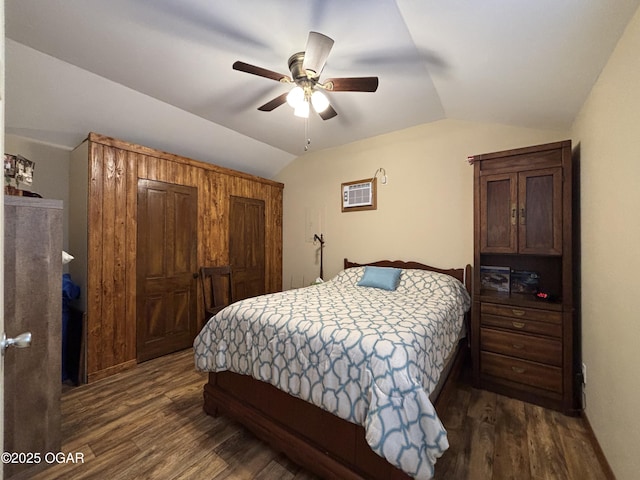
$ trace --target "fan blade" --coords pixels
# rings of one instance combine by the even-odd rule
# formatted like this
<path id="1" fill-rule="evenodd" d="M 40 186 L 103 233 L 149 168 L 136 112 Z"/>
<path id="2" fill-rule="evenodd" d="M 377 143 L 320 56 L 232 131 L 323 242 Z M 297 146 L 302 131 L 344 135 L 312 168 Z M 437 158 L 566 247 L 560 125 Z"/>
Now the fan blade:
<path id="1" fill-rule="evenodd" d="M 288 92 L 286 92 L 270 101 L 258 108 L 258 110 L 263 111 L 271 111 L 283 104 L 286 103 Z"/>
<path id="2" fill-rule="evenodd" d="M 233 69 L 244 72 L 278 81 L 283 81 L 290 82 L 291 80 L 289 76 L 259 67 L 239 61 L 235 61 L 233 65 Z"/>
<path id="3" fill-rule="evenodd" d="M 373 92 L 377 90 L 379 82 L 377 77 L 353 77 L 349 78 L 335 78 L 326 80 L 323 85 L 329 91 L 350 91 Z"/>
<path id="4" fill-rule="evenodd" d="M 304 58 L 302 68 L 305 70 L 310 70 L 316 73 L 316 76 L 319 76 L 325 64 L 334 42 L 331 38 L 320 33 L 311 31 L 309 34 L 307 43 L 304 54 Z"/>
<path id="5" fill-rule="evenodd" d="M 336 116 L 337 113 L 330 104 L 323 112 L 319 112 L 319 116 L 324 120 L 328 120 Z"/>

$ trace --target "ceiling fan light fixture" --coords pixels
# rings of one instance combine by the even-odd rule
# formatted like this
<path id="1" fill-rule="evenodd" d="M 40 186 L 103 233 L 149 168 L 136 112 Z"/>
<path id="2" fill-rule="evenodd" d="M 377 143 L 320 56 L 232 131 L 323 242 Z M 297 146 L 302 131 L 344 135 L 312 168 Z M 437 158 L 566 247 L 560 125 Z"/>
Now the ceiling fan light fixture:
<path id="1" fill-rule="evenodd" d="M 309 113 L 310 107 L 308 102 L 303 99 L 294 109 L 294 115 L 303 118 L 307 118 L 309 117 Z"/>
<path id="2" fill-rule="evenodd" d="M 305 103 L 305 95 L 304 91 L 300 86 L 296 86 L 288 93 L 287 98 L 287 102 L 292 108 L 296 109 L 301 104 Z"/>
<path id="3" fill-rule="evenodd" d="M 316 89 L 311 96 L 311 102 L 315 111 L 319 113 L 324 112 L 328 108 L 330 103 L 326 95 Z"/>
<path id="4" fill-rule="evenodd" d="M 291 75 L 286 75 L 260 67 L 239 61 L 233 62 L 233 69 L 280 82 L 292 86 L 290 92 L 284 92 L 258 108 L 259 111 L 270 112 L 287 102 L 294 110 L 295 115 L 308 118 L 311 107 L 324 121 L 334 118 L 337 114 L 324 92 L 328 91 L 337 92 L 376 92 L 379 82 L 378 77 L 355 77 L 333 78 L 321 82 L 320 75 L 324 68 L 328 56 L 334 43 L 333 39 L 312 30 L 309 34 L 305 50 L 295 53 L 289 57 L 288 64 Z M 321 89 L 322 93 L 315 90 Z"/>

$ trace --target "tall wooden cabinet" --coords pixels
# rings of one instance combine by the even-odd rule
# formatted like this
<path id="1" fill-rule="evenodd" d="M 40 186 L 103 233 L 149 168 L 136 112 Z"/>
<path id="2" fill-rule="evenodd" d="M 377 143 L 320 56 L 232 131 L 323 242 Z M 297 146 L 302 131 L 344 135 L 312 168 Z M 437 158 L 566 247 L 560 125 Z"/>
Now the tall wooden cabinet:
<path id="1" fill-rule="evenodd" d="M 573 217 L 572 213 L 573 191 L 571 141 L 547 144 L 470 157 L 474 167 L 474 277 L 472 327 L 473 378 L 476 386 L 518 398 L 571 414 L 580 410 L 579 346 L 577 334 L 579 326 L 574 307 Z"/>
<path id="2" fill-rule="evenodd" d="M 75 260 L 69 264 L 72 277 L 81 287 L 81 305 L 86 314 L 85 341 L 85 379 L 90 382 L 134 366 L 137 362 L 137 319 L 138 231 L 138 195 L 139 181 L 146 180 L 194 188 L 197 192 L 196 259 L 197 266 L 229 265 L 230 198 L 234 196 L 258 200 L 264 203 L 264 273 L 261 293 L 279 291 L 282 287 L 282 202 L 283 184 L 255 176 L 97 134 L 92 133 L 71 155 L 70 174 L 69 248 Z M 205 314 L 199 285 L 188 304 L 196 302 L 198 327 L 202 327 Z"/>
<path id="3" fill-rule="evenodd" d="M 4 268 L 5 330 L 9 338 L 28 331 L 32 333 L 31 345 L 25 349 L 9 348 L 4 354 L 4 451 L 39 454 L 43 460 L 47 452 L 59 452 L 61 445 L 61 420 L 60 401 L 62 377 L 61 368 L 62 324 L 62 268 L 63 208 L 62 201 L 36 198 L 6 196 L 4 200 L 5 223 Z M 43 468 L 46 464 L 42 459 L 41 465 L 37 462 L 4 463 L 4 477 L 9 478 L 22 471 L 24 479 L 28 477 L 26 470 L 30 472 Z"/>

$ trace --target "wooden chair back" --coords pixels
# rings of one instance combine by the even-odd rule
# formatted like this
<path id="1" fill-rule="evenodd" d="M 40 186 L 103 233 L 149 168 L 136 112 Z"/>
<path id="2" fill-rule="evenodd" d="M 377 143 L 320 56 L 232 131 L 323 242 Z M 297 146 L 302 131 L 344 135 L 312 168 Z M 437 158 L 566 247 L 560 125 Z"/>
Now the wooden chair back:
<path id="1" fill-rule="evenodd" d="M 200 267 L 200 274 L 204 306 L 205 321 L 207 321 L 214 315 L 233 302 L 233 282 L 231 266 L 227 265 L 226 266 L 208 267 Z"/>

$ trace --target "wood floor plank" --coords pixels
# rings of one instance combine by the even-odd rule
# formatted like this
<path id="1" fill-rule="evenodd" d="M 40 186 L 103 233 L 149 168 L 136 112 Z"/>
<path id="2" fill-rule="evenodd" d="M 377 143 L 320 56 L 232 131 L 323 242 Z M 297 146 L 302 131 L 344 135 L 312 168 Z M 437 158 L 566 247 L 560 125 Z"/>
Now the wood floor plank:
<path id="1" fill-rule="evenodd" d="M 471 397 L 467 414 L 469 417 L 493 425 L 495 424 L 496 413 L 495 412 L 497 395 L 495 393 L 482 390 L 473 390 Z"/>
<path id="2" fill-rule="evenodd" d="M 470 429 L 472 422 L 470 421 L 457 428 L 448 430 L 448 439 L 450 444 L 449 448 L 437 462 L 434 475 L 434 480 L 464 479 L 469 478 L 469 453 L 471 449 L 470 443 L 471 439 Z"/>
<path id="3" fill-rule="evenodd" d="M 470 478 L 486 479 L 492 478 L 493 464 L 493 460 L 495 453 L 495 426 L 485 419 L 481 420 L 471 419 L 469 420 L 470 434 L 469 469 Z"/>
<path id="4" fill-rule="evenodd" d="M 140 364 L 135 368 L 91 384 L 65 390 L 62 396 L 63 453 L 82 453 L 85 463 L 53 465 L 29 478 L 36 480 L 69 479 L 123 479 L 185 480 L 200 479 L 231 480 L 248 479 L 271 480 L 318 480 L 316 476 L 302 469 L 236 423 L 223 416 L 213 418 L 203 412 L 202 388 L 207 375 L 194 370 L 192 352 L 188 350 Z M 606 478 L 597 460 L 582 419 L 575 418 L 471 387 L 467 377 L 456 383 L 442 422 L 447 430 L 450 447 L 436 465 L 435 480 L 495 480 L 512 479 L 594 480 Z"/>
<path id="5" fill-rule="evenodd" d="M 107 424 L 102 425 L 94 431 L 86 431 L 83 436 L 83 440 L 88 440 L 89 444 L 96 456 L 100 456 L 101 454 L 110 450 L 116 445 L 152 427 L 159 422 L 162 422 L 165 418 L 161 411 L 170 406 L 170 400 L 161 397 L 156 401 L 150 401 L 145 404 L 143 408 L 136 409 L 135 411 L 127 413 L 122 412 L 121 416 Z"/>
<path id="6" fill-rule="evenodd" d="M 576 479 L 585 480 L 603 480 L 605 477 L 596 455 L 585 455 L 585 452 L 588 452 L 593 448 L 586 438 L 576 438 L 570 435 L 562 435 L 561 440 L 565 456 L 568 472 L 571 472 L 571 477 Z"/>
<path id="7" fill-rule="evenodd" d="M 571 478 L 566 465 L 559 433 L 553 421 L 553 413 L 535 405 L 526 404 L 527 426 L 531 472 L 532 478 L 543 480 L 555 480 Z"/>
<path id="8" fill-rule="evenodd" d="M 184 480 L 205 479 L 224 478 L 221 476 L 223 472 L 228 472 L 227 479 L 232 473 L 227 464 L 220 458 L 213 454 L 212 456 L 204 458 L 201 463 L 191 463 L 179 473 L 171 476 L 166 480 Z"/>
<path id="9" fill-rule="evenodd" d="M 266 468 L 259 472 L 255 478 L 255 480 L 291 480 L 294 478 L 294 474 L 289 471 L 276 461 L 273 461 L 268 464 Z"/>
<path id="10" fill-rule="evenodd" d="M 141 454 L 137 447 L 130 442 L 123 442 L 99 457 L 87 458 L 83 463 L 73 464 L 54 464 L 41 475 L 33 478 L 34 480 L 47 479 L 56 479 L 65 478 L 77 480 L 103 478 L 116 479 L 120 469 L 124 468 L 128 463 L 135 460 L 137 456 Z M 67 453 L 68 451 L 63 445 L 63 452 Z M 127 458 L 127 463 L 122 462 Z"/>
<path id="11" fill-rule="evenodd" d="M 523 402 L 498 395 L 496 407 L 495 443 L 494 448 L 493 479 L 518 480 L 531 480 L 529 452 L 528 451 L 527 421 Z"/>
<path id="12" fill-rule="evenodd" d="M 450 399 L 450 403 L 447 407 L 447 410 L 444 418 L 446 418 L 446 429 L 449 430 L 462 428 L 463 423 L 465 422 L 468 415 L 469 404 L 471 399 L 471 388 L 466 384 L 460 384 L 452 393 Z"/>
<path id="13" fill-rule="evenodd" d="M 256 438 L 248 431 L 242 429 L 212 450 L 225 461 L 235 473 L 233 478 L 244 479 L 251 479 L 258 475 L 260 471 L 266 467 L 277 454 L 270 450 L 265 448 L 265 444 Z"/>

